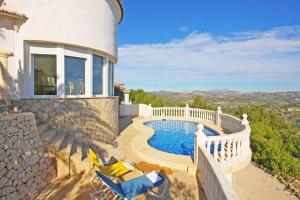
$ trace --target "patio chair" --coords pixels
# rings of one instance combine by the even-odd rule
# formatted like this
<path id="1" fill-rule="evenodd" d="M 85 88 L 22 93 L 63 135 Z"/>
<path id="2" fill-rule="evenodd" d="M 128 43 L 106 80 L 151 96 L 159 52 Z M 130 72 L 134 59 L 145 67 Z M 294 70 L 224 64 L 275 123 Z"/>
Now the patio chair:
<path id="1" fill-rule="evenodd" d="M 69 91 L 69 95 L 73 95 L 75 88 L 75 86 L 73 82 L 68 82 Z"/>
<path id="2" fill-rule="evenodd" d="M 79 88 L 79 95 L 84 95 L 85 93 L 85 84 L 84 80 L 80 79 L 78 80 Z"/>
<path id="3" fill-rule="evenodd" d="M 118 161 L 110 165 L 106 166 L 104 166 L 100 165 L 98 157 L 96 153 L 90 148 L 88 150 L 90 159 L 91 159 L 93 166 L 97 168 L 100 172 L 106 176 L 112 178 L 110 179 L 117 178 L 118 178 L 132 171 L 135 171 L 141 174 L 144 174 L 141 170 L 137 169 L 133 163 L 130 163 L 122 161 Z M 95 176 L 93 177 L 92 178 L 91 183 L 94 189 L 96 190 L 96 189 L 94 182 Z"/>
<path id="4" fill-rule="evenodd" d="M 149 194 L 158 198 L 163 198 L 166 190 L 168 186 L 168 182 L 167 179 L 156 171 L 153 171 L 147 174 L 117 184 L 113 182 L 103 174 L 97 170 L 95 174 L 99 177 L 103 184 L 100 186 L 100 190 L 94 193 L 90 193 L 91 200 L 102 199 L 114 199 L 112 200 L 121 199 L 130 200 L 135 197 L 148 192 Z M 152 190 L 154 188 L 162 185 L 165 184 L 161 194 L 154 193 Z"/>

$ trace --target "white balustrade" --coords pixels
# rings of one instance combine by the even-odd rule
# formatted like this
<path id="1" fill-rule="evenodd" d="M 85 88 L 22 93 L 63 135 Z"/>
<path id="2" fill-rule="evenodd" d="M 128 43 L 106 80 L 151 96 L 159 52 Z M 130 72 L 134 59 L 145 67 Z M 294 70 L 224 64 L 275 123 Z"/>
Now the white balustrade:
<path id="1" fill-rule="evenodd" d="M 235 130 L 238 132 L 216 136 L 205 136 L 203 125 L 199 124 L 195 135 L 195 143 L 194 162 L 200 172 L 196 174 L 200 180 L 206 195 L 207 199 L 239 199 L 232 187 L 230 182 L 226 177 L 222 169 L 223 166 L 230 167 L 244 161 L 249 161 L 249 156 L 251 159 L 250 138 L 250 134 L 251 130 L 247 119 L 247 115 L 243 114 L 243 121 L 230 115 L 225 116 L 224 121 L 220 121 L 222 127 L 230 128 L 231 130 Z"/>
<path id="2" fill-rule="evenodd" d="M 199 173 L 197 173 L 197 176 L 200 180 L 207 199 L 220 200 L 237 200 L 239 199 L 231 184 L 216 161 L 207 149 L 202 146 L 197 146 L 197 159 L 195 159 L 197 162 L 197 168 L 199 171 Z"/>
<path id="3" fill-rule="evenodd" d="M 185 117 L 185 108 L 173 107 L 153 107 L 152 110 L 153 110 L 152 112 L 152 116 L 155 117 Z"/>
<path id="4" fill-rule="evenodd" d="M 250 134 L 251 130 L 247 119 L 247 115 L 243 115 L 243 120 L 234 117 L 226 114 L 225 120 L 221 120 L 221 127 L 223 128 L 225 127 L 230 130 L 237 130 L 237 132 L 232 132 L 228 134 L 221 135 L 215 136 L 205 136 L 205 143 L 204 148 L 205 146 L 207 150 L 211 150 L 210 149 L 211 144 L 213 144 L 213 157 L 222 165 L 227 165 L 225 166 L 233 165 L 237 162 L 240 162 L 248 158 L 251 156 L 250 139 Z"/>
<path id="5" fill-rule="evenodd" d="M 215 123 L 216 121 L 216 113 L 215 111 L 205 110 L 203 109 L 189 108 L 188 103 L 185 108 L 177 107 L 156 107 L 152 108 L 153 110 L 152 116 L 155 117 L 174 117 L 187 118 L 191 118 L 203 120 Z"/>

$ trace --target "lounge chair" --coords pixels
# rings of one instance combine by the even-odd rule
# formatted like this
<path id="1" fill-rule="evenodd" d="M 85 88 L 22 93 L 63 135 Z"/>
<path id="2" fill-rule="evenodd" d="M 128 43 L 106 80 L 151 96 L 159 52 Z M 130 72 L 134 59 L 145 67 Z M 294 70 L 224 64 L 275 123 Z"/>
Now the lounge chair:
<path id="1" fill-rule="evenodd" d="M 151 195 L 159 198 L 163 198 L 163 197 L 168 185 L 168 182 L 166 178 L 155 171 L 143 175 L 136 178 L 125 181 L 117 184 L 115 183 L 99 171 L 96 171 L 96 175 L 99 177 L 103 184 L 100 186 L 100 190 L 94 193 L 90 193 L 91 198 L 92 200 L 99 199 L 111 199 L 115 200 L 118 199 L 122 199 L 129 200 L 137 196 L 147 192 Z M 166 183 L 160 195 L 155 193 L 150 190 L 163 184 Z"/>
<path id="2" fill-rule="evenodd" d="M 88 150 L 90 158 L 94 166 L 102 173 L 106 176 L 113 177 L 117 178 L 131 171 L 136 171 L 142 174 L 143 174 L 143 172 L 136 168 L 134 164 L 122 161 L 117 161 L 111 165 L 105 166 L 100 165 L 98 157 L 96 153 L 90 148 Z"/>

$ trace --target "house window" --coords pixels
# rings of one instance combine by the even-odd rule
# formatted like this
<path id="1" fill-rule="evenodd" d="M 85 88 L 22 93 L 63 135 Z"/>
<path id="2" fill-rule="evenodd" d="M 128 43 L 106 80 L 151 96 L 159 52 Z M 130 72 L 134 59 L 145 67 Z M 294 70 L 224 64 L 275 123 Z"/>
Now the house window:
<path id="1" fill-rule="evenodd" d="M 32 55 L 34 67 L 34 95 L 56 95 L 57 93 L 57 89 L 56 85 L 57 81 L 57 70 L 56 55 L 44 55 L 34 54 Z"/>
<path id="2" fill-rule="evenodd" d="M 113 96 L 114 94 L 114 68 L 113 70 L 114 66 L 113 64 L 110 60 L 109 63 L 109 96 Z"/>
<path id="3" fill-rule="evenodd" d="M 94 55 L 93 56 L 93 90 L 93 95 L 99 95 L 103 94 L 103 64 L 104 58 L 100 56 Z"/>
<path id="4" fill-rule="evenodd" d="M 68 95 L 85 95 L 85 63 L 86 59 L 82 58 L 73 57 L 67 56 L 65 56 L 65 94 Z"/>

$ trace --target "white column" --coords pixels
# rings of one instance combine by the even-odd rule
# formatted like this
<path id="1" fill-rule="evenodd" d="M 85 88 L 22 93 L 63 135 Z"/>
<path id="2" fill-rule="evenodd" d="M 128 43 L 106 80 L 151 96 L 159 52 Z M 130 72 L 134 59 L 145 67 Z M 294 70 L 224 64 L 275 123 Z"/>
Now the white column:
<path id="1" fill-rule="evenodd" d="M 111 68 L 112 66 L 112 94 L 110 95 L 114 96 L 115 94 L 114 95 L 115 91 L 115 86 L 114 88 L 115 82 L 115 64 L 112 64 Z"/>
<path id="2" fill-rule="evenodd" d="M 243 117 L 242 121 L 242 125 L 246 126 L 249 125 L 249 122 L 247 118 L 248 118 L 248 115 L 244 113 L 242 116 Z"/>
<path id="3" fill-rule="evenodd" d="M 109 67 L 109 59 L 107 58 L 104 59 L 103 72 L 103 95 L 104 97 L 108 97 L 109 95 L 109 69 L 108 71 Z"/>
<path id="4" fill-rule="evenodd" d="M 124 104 L 130 104 L 129 97 L 129 93 L 125 92 L 127 93 L 124 93 Z"/>
<path id="5" fill-rule="evenodd" d="M 58 46 L 57 49 L 57 96 L 61 98 L 63 98 L 65 95 L 65 70 L 64 53 L 64 46 Z"/>
<path id="6" fill-rule="evenodd" d="M 206 138 L 204 131 L 204 126 L 202 124 L 198 124 L 197 127 L 197 131 L 195 133 L 194 150 L 194 165 L 198 166 L 198 157 L 199 155 L 198 148 L 201 147 L 205 148 L 205 136 Z"/>
<path id="7" fill-rule="evenodd" d="M 92 84 L 93 76 L 93 54 L 92 52 L 88 52 L 86 61 L 85 74 L 85 96 L 90 97 L 94 94 L 92 92 L 92 88 L 93 86 L 92 87 L 93 82 Z"/>
<path id="8" fill-rule="evenodd" d="M 9 98 L 8 85 L 9 83 L 7 82 L 8 76 L 8 57 L 13 56 L 12 52 L 0 51 L 0 100 Z"/>
<path id="9" fill-rule="evenodd" d="M 185 117 L 188 118 L 190 114 L 189 111 L 190 111 L 189 106 L 190 105 L 186 104 L 185 109 Z"/>
<path id="10" fill-rule="evenodd" d="M 218 105 L 218 109 L 215 114 L 215 118 L 216 122 L 215 122 L 218 127 L 222 126 L 221 125 L 221 120 L 220 115 L 222 112 L 220 105 L 219 107 Z"/>
<path id="11" fill-rule="evenodd" d="M 149 116 L 147 117 L 153 117 L 153 109 L 151 104 L 149 104 Z"/>
<path id="12" fill-rule="evenodd" d="M 23 86 L 19 85 L 19 87 L 21 90 L 21 97 L 27 97 L 27 98 L 31 97 L 31 78 L 30 73 L 32 65 L 30 56 L 31 57 L 29 44 L 26 41 L 24 44 L 24 54 L 23 71 L 24 71 L 23 82 L 22 81 Z"/>

